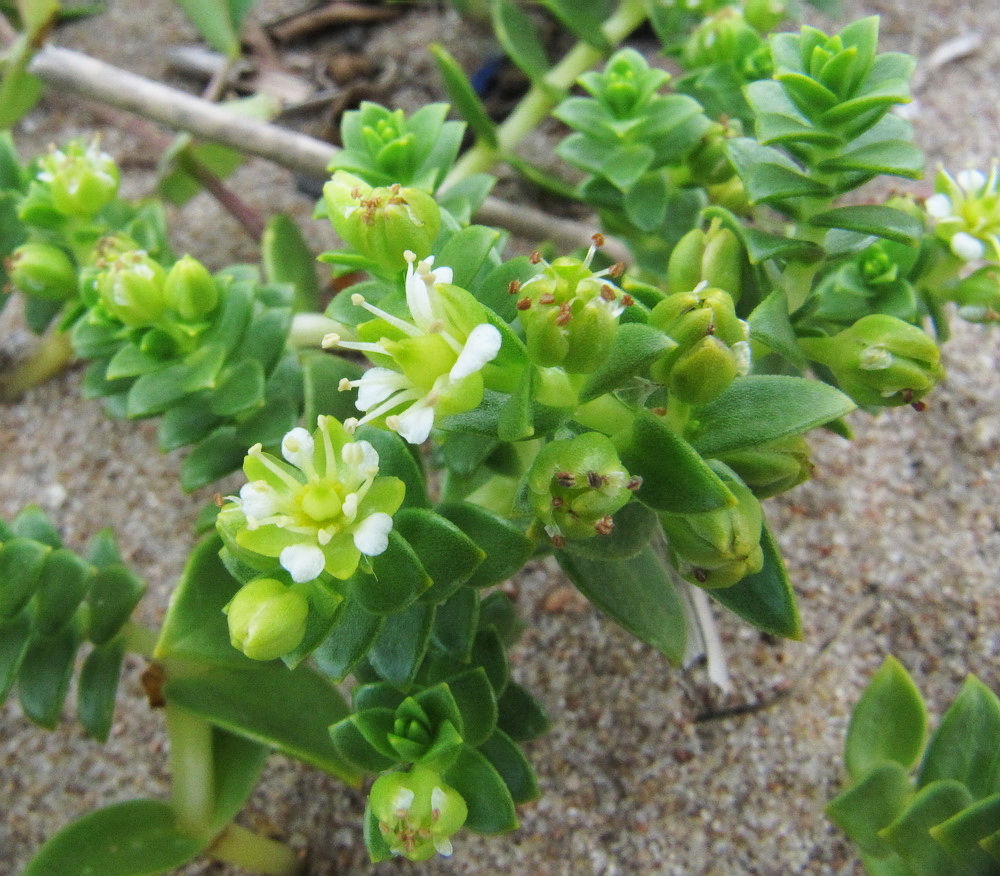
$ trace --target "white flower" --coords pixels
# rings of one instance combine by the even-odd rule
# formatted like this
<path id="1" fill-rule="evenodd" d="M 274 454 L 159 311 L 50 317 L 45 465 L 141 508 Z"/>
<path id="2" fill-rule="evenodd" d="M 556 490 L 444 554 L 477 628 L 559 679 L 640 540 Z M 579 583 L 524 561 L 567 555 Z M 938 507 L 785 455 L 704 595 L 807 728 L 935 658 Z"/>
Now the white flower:
<path id="1" fill-rule="evenodd" d="M 358 380 L 341 379 L 338 389 L 345 391 L 355 387 L 358 391 L 356 406 L 365 416 L 349 424 L 354 427 L 385 416 L 386 425 L 410 443 L 419 444 L 427 439 L 434 424 L 436 406 L 456 388 L 460 382 L 479 372 L 499 354 L 502 340 L 499 330 L 489 323 L 480 323 L 467 332 L 455 324 L 437 287 L 451 284 L 453 277 L 451 268 L 442 266 L 432 270 L 433 256 L 416 263 L 414 252 L 406 251 L 404 256 L 408 264 L 405 282 L 405 296 L 412 323 L 368 303 L 361 294 L 353 296 L 352 301 L 403 333 L 404 339 L 396 343 L 402 346 L 409 340 L 435 335 L 445 344 L 437 361 L 428 360 L 426 377 L 418 383 L 404 371 L 378 366 L 372 367 Z M 377 342 L 345 341 L 334 334 L 324 339 L 324 346 L 334 346 L 393 357 L 393 343 L 383 338 Z"/>
<path id="2" fill-rule="evenodd" d="M 978 239 L 972 235 L 966 232 L 957 232 L 952 237 L 950 241 L 950 247 L 955 255 L 967 262 L 977 260 L 983 257 L 985 249 L 984 244 Z"/>
<path id="3" fill-rule="evenodd" d="M 928 198 L 925 202 L 925 208 L 930 216 L 936 219 L 942 219 L 947 218 L 953 215 L 953 206 L 950 198 L 946 194 L 938 193 Z"/>

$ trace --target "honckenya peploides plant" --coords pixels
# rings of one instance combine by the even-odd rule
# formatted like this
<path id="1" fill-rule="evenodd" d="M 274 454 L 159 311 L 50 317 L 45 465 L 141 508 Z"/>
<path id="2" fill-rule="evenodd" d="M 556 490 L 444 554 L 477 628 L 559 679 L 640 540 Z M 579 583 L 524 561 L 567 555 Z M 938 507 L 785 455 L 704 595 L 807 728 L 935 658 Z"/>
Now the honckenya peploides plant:
<path id="1" fill-rule="evenodd" d="M 288 847 L 235 823 L 272 749 L 369 790 L 362 832 L 371 860 L 460 855 L 463 830 L 498 835 L 518 827 L 517 808 L 540 794 L 524 745 L 545 731 L 549 718 L 533 694 L 512 677 L 508 653 L 524 627 L 502 585 L 533 558 L 552 557 L 587 600 L 677 665 L 710 599 L 770 636 L 802 636 L 794 593 L 761 502 L 810 478 L 809 431 L 823 427 L 846 437 L 852 409 L 919 409 L 944 375 L 940 353 L 952 314 L 983 324 L 1000 321 L 1000 177 L 996 171 L 936 174 L 933 194 L 865 204 L 860 188 L 881 175 L 918 179 L 924 159 L 896 106 L 908 102 L 912 57 L 877 51 L 878 18 L 860 19 L 832 35 L 811 27 L 772 35 L 788 11 L 781 1 L 548 0 L 542 5 L 581 42 L 551 67 L 532 15 L 510 0 L 489 4 L 498 41 L 531 81 L 526 97 L 502 124 L 493 123 L 464 71 L 443 47 L 433 50 L 452 102 L 475 137 L 460 157 L 465 126 L 433 103 L 410 115 L 367 102 L 346 113 L 318 207 L 343 245 L 319 256 L 336 278 L 336 295 L 320 300 L 312 255 L 287 217 L 270 220 L 261 262 L 215 271 L 171 248 L 161 201 L 131 202 L 118 195 L 119 170 L 97 140 L 71 142 L 22 163 L 8 134 L 0 142 L 0 236 L 6 284 L 44 345 L 87 363 L 83 391 L 115 417 L 154 418 L 163 450 L 187 447 L 180 480 L 190 490 L 242 469 L 242 476 L 202 514 L 200 531 L 158 631 L 132 619 L 145 585 L 103 531 L 84 555 L 64 548 L 57 526 L 34 505 L 0 526 L 0 684 L 41 727 L 56 725 L 77 663 L 78 717 L 89 736 L 108 737 L 124 653 L 142 655 L 150 703 L 165 711 L 173 786 L 170 800 L 127 800 L 95 811 L 66 826 L 36 852 L 27 875 L 167 873 L 203 853 L 261 873 L 294 873 L 301 863 Z M 904 835 L 927 797 L 906 776 L 921 746 L 886 743 L 885 758 L 860 756 L 882 699 L 916 702 L 907 680 L 888 663 L 878 678 L 890 694 L 867 693 L 848 746 L 852 787 L 831 804 L 831 814 L 861 846 L 874 874 L 893 856 L 994 873 L 1000 866 L 994 819 L 998 771 L 929 834 L 941 845 L 911 856 Z M 540 239 L 531 256 L 508 256 L 504 229 L 474 222 L 494 181 L 484 172 L 501 160 L 594 208 L 603 227 L 586 249 L 566 253 Z M 573 185 L 517 158 L 517 142 L 551 114 L 569 129 L 554 151 L 576 171 Z M 4 89 L 27 88 L 30 53 L 54 9 L 23 3 L 24 37 L 7 59 Z M 185 5 L 211 40 L 235 34 L 247 3 Z M 675 79 L 623 42 L 646 22 L 682 70 Z M 42 354 L 15 374 L 8 391 L 31 383 L 48 360 Z M 861 819 L 853 807 L 871 792 L 885 810 Z M 607 258 L 608 245 L 627 248 L 628 260 Z"/>

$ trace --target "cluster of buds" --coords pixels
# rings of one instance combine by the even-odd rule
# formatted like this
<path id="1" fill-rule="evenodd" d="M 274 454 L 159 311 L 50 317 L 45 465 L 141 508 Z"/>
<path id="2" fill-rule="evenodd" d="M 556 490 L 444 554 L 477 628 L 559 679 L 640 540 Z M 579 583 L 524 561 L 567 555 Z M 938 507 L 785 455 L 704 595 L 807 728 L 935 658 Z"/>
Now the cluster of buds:
<path id="1" fill-rule="evenodd" d="M 488 322 L 485 308 L 467 291 L 451 284 L 452 272 L 448 267 L 433 268 L 433 256 L 417 263 L 413 251 L 403 253 L 406 264 L 405 293 L 410 319 L 401 318 L 368 302 L 361 294 L 355 294 L 351 302 L 371 312 L 376 318 L 357 327 L 359 341 L 347 341 L 332 333 L 323 339 L 323 346 L 363 351 L 374 364 L 359 380 L 341 380 L 340 391 L 358 390 L 356 405 L 365 416 L 344 423 L 351 430 L 364 423 L 379 421 L 411 443 L 419 444 L 427 439 L 436 420 L 475 408 L 483 399 L 484 387 L 483 367 L 499 354 L 502 339 L 499 330 Z"/>
<path id="2" fill-rule="evenodd" d="M 94 140 L 89 143 L 77 140 L 69 143 L 61 149 L 53 147 L 39 160 L 39 169 L 34 179 L 47 189 L 48 198 L 57 212 L 68 217 L 89 217 L 94 215 L 114 199 L 118 191 L 119 179 L 118 169 L 112 158 L 100 149 L 98 140 Z"/>
<path id="3" fill-rule="evenodd" d="M 329 416 L 320 416 L 313 434 L 298 426 L 285 435 L 281 444 L 282 460 L 264 452 L 260 444 L 251 447 L 242 466 L 248 480 L 236 496 L 230 496 L 218 515 L 217 527 L 227 547 L 242 564 L 267 574 L 282 573 L 298 584 L 313 581 L 325 573 L 343 581 L 355 573 L 362 555 L 377 556 L 386 550 L 394 512 L 400 507 L 406 487 L 395 477 L 379 476 L 379 454 L 369 442 L 354 440 L 341 423 Z"/>
<path id="4" fill-rule="evenodd" d="M 966 170 L 952 176 L 942 169 L 938 171 L 935 181 L 935 193 L 925 201 L 925 208 L 933 223 L 935 236 L 947 244 L 953 254 L 964 262 L 973 262 L 984 258 L 1000 262 L 1000 173 L 995 163 L 988 176 L 977 170 Z"/>
<path id="5" fill-rule="evenodd" d="M 649 321 L 674 340 L 678 345 L 664 353 L 650 367 L 650 376 L 656 382 L 666 386 L 674 397 L 683 403 L 695 405 L 704 404 L 719 396 L 737 376 L 745 375 L 751 366 L 747 324 L 736 316 L 732 297 L 726 291 L 702 284 L 689 292 L 678 292 L 668 296 L 653 308 Z"/>
<path id="6" fill-rule="evenodd" d="M 376 780 L 370 791 L 368 806 L 382 836 L 392 853 L 416 861 L 426 860 L 436 855 L 449 856 L 454 852 L 450 838 L 466 821 L 469 809 L 460 793 L 445 783 L 437 771 L 426 767 L 416 766 L 408 772 L 387 772 Z"/>
<path id="7" fill-rule="evenodd" d="M 729 466 L 752 491 L 758 499 L 770 497 L 786 491 L 810 478 L 813 470 L 809 445 L 803 435 L 791 435 L 750 448 L 720 454 L 717 459 Z"/>
<path id="8" fill-rule="evenodd" d="M 600 72 L 593 71 L 583 74 L 578 81 L 612 117 L 619 119 L 631 119 L 646 114 L 651 104 L 656 102 L 659 90 L 671 78 L 667 72 L 649 66 L 641 54 L 632 49 L 623 49 L 615 54 L 604 70 Z"/>
<path id="9" fill-rule="evenodd" d="M 350 173 L 338 171 L 324 187 L 323 192 L 327 215 L 338 235 L 358 253 L 373 262 L 379 271 L 390 277 L 405 267 L 404 252 L 411 251 L 425 255 L 429 253 L 441 225 L 440 210 L 432 196 L 423 190 L 394 184 L 390 186 L 374 188 Z"/>
<path id="10" fill-rule="evenodd" d="M 704 20 L 692 33 L 683 46 L 682 62 L 688 70 L 724 64 L 734 66 L 746 80 L 765 78 L 771 73 L 770 52 L 757 27 L 750 23 L 745 11 L 733 6 L 725 6 Z M 766 23 L 766 9 L 759 8 L 762 4 L 754 2 L 752 14 L 759 23 Z"/>
<path id="11" fill-rule="evenodd" d="M 685 580 L 702 587 L 713 589 L 730 587 L 749 575 L 760 571 L 763 566 L 763 552 L 760 546 L 763 518 L 759 502 L 750 489 L 722 466 L 718 466 L 719 472 L 734 498 L 733 503 L 713 511 L 683 514 L 660 513 L 660 522 L 667 540 L 671 562 Z"/>
<path id="12" fill-rule="evenodd" d="M 290 586 L 274 578 L 258 578 L 244 585 L 224 609 L 227 616 L 231 644 L 251 659 L 265 661 L 275 659 L 295 649 L 302 641 L 305 634 L 309 608 L 308 597 L 295 585 Z"/>
<path id="13" fill-rule="evenodd" d="M 611 439 L 599 433 L 589 432 L 570 439 L 555 440 L 545 445 L 535 459 L 527 476 L 527 482 L 531 506 L 546 535 L 558 547 L 565 546 L 567 539 L 581 539 L 610 534 L 614 527 L 613 515 L 631 500 L 633 492 L 641 486 L 641 478 L 632 478 L 622 465 Z"/>
<path id="14" fill-rule="evenodd" d="M 945 376 L 936 341 L 918 327 L 886 314 L 870 314 L 832 337 L 820 338 L 799 338 L 799 345 L 807 357 L 828 367 L 843 391 L 860 405 L 878 406 L 921 405 L 920 400 Z"/>
<path id="15" fill-rule="evenodd" d="M 543 367 L 559 366 L 569 373 L 584 374 L 594 372 L 608 355 L 617 330 L 618 320 L 624 309 L 634 303 L 632 297 L 607 280 L 620 275 L 623 266 L 617 264 L 605 270 L 592 272 L 590 265 L 597 248 L 603 241 L 600 235 L 595 235 L 594 243 L 583 260 L 564 256 L 546 264 L 536 253 L 531 259 L 543 268 L 538 274 L 522 283 L 512 283 L 510 291 L 518 296 L 517 307 L 519 319 L 524 329 L 528 351 L 532 361 Z"/>
<path id="16" fill-rule="evenodd" d="M 122 239 L 114 239 L 102 248 L 95 284 L 100 303 L 109 315 L 130 328 L 159 328 L 173 339 L 181 349 L 190 349 L 195 339 L 209 324 L 209 317 L 216 310 L 219 300 L 219 292 L 216 282 L 206 268 L 194 258 L 186 255 L 167 270 L 141 249 L 128 248 Z"/>

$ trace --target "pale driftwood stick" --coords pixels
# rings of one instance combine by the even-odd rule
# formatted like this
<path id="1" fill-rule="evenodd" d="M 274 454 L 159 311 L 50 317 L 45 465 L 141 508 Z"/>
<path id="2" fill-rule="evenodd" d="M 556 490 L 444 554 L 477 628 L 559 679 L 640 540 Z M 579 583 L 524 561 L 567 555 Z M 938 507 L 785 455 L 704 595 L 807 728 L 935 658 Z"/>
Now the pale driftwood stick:
<path id="1" fill-rule="evenodd" d="M 69 49 L 47 45 L 37 52 L 29 67 L 30 71 L 55 88 L 86 97 L 214 142 L 265 158 L 293 171 L 321 179 L 328 175 L 327 168 L 338 150 L 332 145 L 300 133 L 236 114 L 222 107 Z M 589 244 L 591 236 L 598 226 L 596 220 L 589 224 L 556 218 L 534 208 L 512 204 L 489 196 L 476 215 L 477 221 L 506 228 L 519 237 L 536 241 L 551 240 L 561 249 L 572 249 Z M 630 254 L 622 242 L 607 238 L 603 252 L 613 259 L 630 263 Z"/>

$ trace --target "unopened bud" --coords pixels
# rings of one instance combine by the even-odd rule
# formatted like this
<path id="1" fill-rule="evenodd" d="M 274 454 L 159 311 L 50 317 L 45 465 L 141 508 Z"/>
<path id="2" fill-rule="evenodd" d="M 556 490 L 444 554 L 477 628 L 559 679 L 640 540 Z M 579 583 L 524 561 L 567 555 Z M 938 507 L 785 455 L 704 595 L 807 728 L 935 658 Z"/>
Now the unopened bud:
<path id="1" fill-rule="evenodd" d="M 167 274 L 164 286 L 164 294 L 167 306 L 177 313 L 182 319 L 193 322 L 204 318 L 214 310 L 218 303 L 218 291 L 215 281 L 207 269 L 198 261 L 189 255 L 185 255 L 173 265 Z"/>
<path id="2" fill-rule="evenodd" d="M 69 256 L 61 249 L 50 244 L 37 242 L 28 242 L 18 247 L 12 254 L 7 265 L 10 281 L 14 288 L 25 294 L 50 301 L 64 301 L 76 295 L 78 284 L 77 270 Z"/>
<path id="3" fill-rule="evenodd" d="M 116 318 L 129 327 L 146 327 L 155 324 L 164 314 L 166 307 L 164 294 L 165 270 L 142 250 L 133 250 L 121 254 L 114 258 L 98 276 L 97 285 L 101 300 L 107 310 Z"/>
<path id="4" fill-rule="evenodd" d="M 308 613 L 308 601 L 303 595 L 274 578 L 261 578 L 250 582 L 241 589 L 224 609 L 227 615 L 231 644 L 251 659 L 265 661 L 275 659 L 295 649 L 304 638 Z"/>
<path id="5" fill-rule="evenodd" d="M 786 491 L 808 479 L 812 474 L 813 469 L 808 442 L 802 435 L 793 435 L 753 447 L 721 454 L 717 458 L 729 466 L 752 491 L 758 499 L 766 498 Z"/>
<path id="6" fill-rule="evenodd" d="M 101 151 L 96 141 L 86 144 L 81 141 L 73 141 L 61 149 L 53 149 L 39 161 L 38 181 L 47 184 L 52 202 L 56 210 L 66 216 L 93 216 L 114 198 L 118 190 L 119 176 L 118 168 L 109 155 Z"/>

